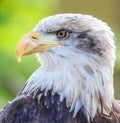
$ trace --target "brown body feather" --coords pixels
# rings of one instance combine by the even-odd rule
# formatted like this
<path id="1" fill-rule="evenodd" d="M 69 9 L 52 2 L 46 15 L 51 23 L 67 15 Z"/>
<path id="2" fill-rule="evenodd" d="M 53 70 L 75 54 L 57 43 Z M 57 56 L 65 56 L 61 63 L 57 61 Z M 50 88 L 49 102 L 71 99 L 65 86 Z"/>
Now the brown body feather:
<path id="1" fill-rule="evenodd" d="M 70 108 L 67 108 L 66 106 L 66 102 L 64 99 L 63 102 L 61 102 L 59 100 L 59 95 L 55 94 L 54 96 L 51 95 L 51 91 L 48 92 L 46 96 L 44 96 L 44 91 L 40 92 L 39 90 L 33 99 L 31 96 L 21 95 L 17 96 L 16 99 L 15 99 L 5 107 L 4 108 L 0 113 L 0 123 L 88 123 L 86 116 L 84 115 L 83 108 L 85 107 L 82 107 L 78 113 L 74 119 L 73 117 L 73 112 L 69 112 Z M 95 116 L 95 118 L 89 123 L 120 123 L 120 105 L 119 101 L 114 100 L 113 105 L 113 109 L 109 117 L 99 116 Z M 41 95 L 41 98 L 38 97 Z"/>

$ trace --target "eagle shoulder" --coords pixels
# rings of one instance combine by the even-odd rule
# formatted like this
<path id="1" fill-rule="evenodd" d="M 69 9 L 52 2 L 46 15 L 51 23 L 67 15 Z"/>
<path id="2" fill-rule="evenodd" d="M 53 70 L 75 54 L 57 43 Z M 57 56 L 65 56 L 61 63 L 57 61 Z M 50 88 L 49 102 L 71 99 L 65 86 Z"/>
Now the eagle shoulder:
<path id="1" fill-rule="evenodd" d="M 44 95 L 44 91 L 43 91 L 41 92 L 36 93 L 35 97 L 33 99 L 33 95 L 31 96 L 30 94 L 29 96 L 25 95 L 19 95 L 10 103 L 4 107 L 0 114 L 0 123 L 87 123 L 87 119 L 83 113 L 81 108 L 81 110 L 76 117 L 77 118 L 73 118 L 73 112 L 69 112 L 70 110 L 70 108 L 66 107 L 66 102 L 65 98 L 62 102 L 60 102 L 59 95 L 57 94 L 52 95 L 50 90 L 47 95 Z M 40 98 L 40 94 L 42 94 L 41 99 Z M 41 100 L 38 100 L 39 99 Z"/>
<path id="2" fill-rule="evenodd" d="M 46 96 L 45 91 L 38 91 L 37 93 L 33 93 L 33 95 L 18 95 L 12 102 L 5 106 L 1 112 L 0 113 L 0 123 L 88 123 L 86 116 L 84 114 L 83 109 L 84 107 L 81 108 L 77 114 L 76 117 L 73 117 L 74 112 L 70 112 L 70 107 L 68 107 L 66 106 L 66 102 L 65 98 L 61 103 L 60 101 L 60 97 L 57 93 L 53 95 L 52 96 L 52 91 L 48 91 Z M 113 110 L 111 113 L 110 117 L 99 116 L 95 116 L 95 118 L 89 123 L 120 123 L 120 102 L 115 100 L 113 103 Z"/>

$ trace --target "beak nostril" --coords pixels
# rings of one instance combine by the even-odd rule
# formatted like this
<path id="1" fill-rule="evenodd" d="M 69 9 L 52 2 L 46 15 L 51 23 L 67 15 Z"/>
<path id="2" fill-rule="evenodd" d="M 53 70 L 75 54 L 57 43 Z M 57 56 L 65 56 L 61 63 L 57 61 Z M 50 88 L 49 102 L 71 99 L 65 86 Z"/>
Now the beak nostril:
<path id="1" fill-rule="evenodd" d="M 39 35 L 40 36 L 38 31 L 34 31 L 30 33 L 31 39 L 35 41 L 39 39 Z"/>
<path id="2" fill-rule="evenodd" d="M 38 38 L 38 37 L 33 35 L 31 38 L 34 39 L 34 40 Z"/>

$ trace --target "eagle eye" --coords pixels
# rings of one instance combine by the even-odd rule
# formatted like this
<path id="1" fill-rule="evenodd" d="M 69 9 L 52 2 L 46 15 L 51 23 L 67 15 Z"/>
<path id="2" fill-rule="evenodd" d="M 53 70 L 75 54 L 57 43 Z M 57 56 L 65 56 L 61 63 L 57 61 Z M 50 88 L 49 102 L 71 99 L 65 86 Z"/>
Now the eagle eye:
<path id="1" fill-rule="evenodd" d="M 59 30 L 59 32 L 58 30 L 56 34 L 57 38 L 62 39 L 64 39 L 68 37 L 70 33 L 69 31 L 65 30 Z"/>

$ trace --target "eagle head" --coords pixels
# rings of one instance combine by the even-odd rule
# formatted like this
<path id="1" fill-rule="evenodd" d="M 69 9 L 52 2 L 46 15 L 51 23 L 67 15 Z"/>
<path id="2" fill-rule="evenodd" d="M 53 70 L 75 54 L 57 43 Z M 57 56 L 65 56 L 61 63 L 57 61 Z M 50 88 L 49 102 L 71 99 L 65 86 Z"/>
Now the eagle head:
<path id="1" fill-rule="evenodd" d="M 115 59 L 115 47 L 113 39 L 114 35 L 110 28 L 107 24 L 98 19 L 88 15 L 76 14 L 59 14 L 57 15 L 51 16 L 41 20 L 32 31 L 23 36 L 23 37 L 18 44 L 16 50 L 16 56 L 19 62 L 21 60 L 21 56 L 28 55 L 34 53 L 36 53 L 39 62 L 42 64 L 40 68 L 37 69 L 27 81 L 26 85 L 22 91 L 23 94 L 29 94 L 38 90 L 38 89 L 47 91 L 52 90 L 53 96 L 56 92 L 60 97 L 60 103 L 66 98 L 66 106 L 70 108 L 70 112 L 72 111 L 74 112 L 73 117 L 75 117 L 78 111 L 83 107 L 84 109 L 84 113 L 89 120 L 89 118 L 93 119 L 95 115 L 102 115 L 107 116 L 110 114 L 112 106 L 112 100 L 114 99 L 113 82 L 113 71 Z"/>

